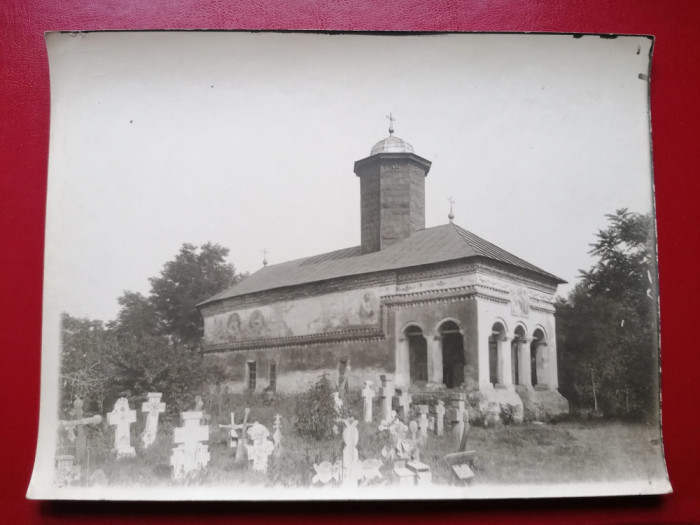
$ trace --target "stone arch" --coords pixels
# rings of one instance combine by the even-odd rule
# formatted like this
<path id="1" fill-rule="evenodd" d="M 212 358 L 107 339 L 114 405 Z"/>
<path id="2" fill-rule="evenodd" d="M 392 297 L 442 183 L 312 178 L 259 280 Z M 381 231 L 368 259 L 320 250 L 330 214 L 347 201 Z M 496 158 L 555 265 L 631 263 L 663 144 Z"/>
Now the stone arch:
<path id="1" fill-rule="evenodd" d="M 428 365 L 427 342 L 422 327 L 417 323 L 408 323 L 403 330 L 403 334 L 408 343 L 408 356 L 409 374 L 410 382 L 428 382 Z"/>
<path id="2" fill-rule="evenodd" d="M 489 380 L 493 385 L 499 383 L 499 376 L 498 372 L 499 366 L 499 347 L 508 332 L 506 322 L 500 318 L 495 318 L 491 326 L 491 331 L 488 336 L 489 348 Z"/>
<path id="3" fill-rule="evenodd" d="M 532 336 L 532 340 L 530 344 L 531 372 L 531 382 L 533 386 L 547 386 L 548 359 L 547 352 L 547 340 L 546 333 L 542 327 L 538 325 L 534 330 Z"/>
<path id="4" fill-rule="evenodd" d="M 452 318 L 445 318 L 438 323 L 437 333 L 441 344 L 442 372 L 443 383 L 449 388 L 456 388 L 462 385 L 465 379 L 464 369 L 466 364 L 463 332 L 457 320 Z"/>

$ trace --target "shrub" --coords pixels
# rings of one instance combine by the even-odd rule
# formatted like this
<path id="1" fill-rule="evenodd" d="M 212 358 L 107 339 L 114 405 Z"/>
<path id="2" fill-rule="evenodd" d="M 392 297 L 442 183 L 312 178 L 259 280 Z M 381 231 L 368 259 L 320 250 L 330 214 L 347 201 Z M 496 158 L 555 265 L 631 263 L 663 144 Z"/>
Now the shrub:
<path id="1" fill-rule="evenodd" d="M 298 434 L 320 440 L 324 439 L 332 435 L 333 427 L 338 416 L 335 407 L 333 396 L 334 389 L 327 374 L 323 374 L 308 392 L 299 397 L 295 411 L 294 427 Z"/>

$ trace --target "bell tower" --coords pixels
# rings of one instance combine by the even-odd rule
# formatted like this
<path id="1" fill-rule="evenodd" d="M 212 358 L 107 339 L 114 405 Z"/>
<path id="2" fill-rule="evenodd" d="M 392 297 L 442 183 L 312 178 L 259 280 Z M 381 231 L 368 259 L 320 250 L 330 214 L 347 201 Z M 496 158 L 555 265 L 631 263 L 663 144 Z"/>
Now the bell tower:
<path id="1" fill-rule="evenodd" d="M 431 162 L 415 154 L 411 145 L 394 135 L 393 123 L 395 119 L 390 115 L 389 136 L 376 144 L 372 148 L 369 156 L 354 163 L 354 172 L 360 179 L 361 215 L 361 243 L 364 253 L 375 252 L 409 236 L 414 232 L 425 228 L 425 179 L 431 166 Z"/>

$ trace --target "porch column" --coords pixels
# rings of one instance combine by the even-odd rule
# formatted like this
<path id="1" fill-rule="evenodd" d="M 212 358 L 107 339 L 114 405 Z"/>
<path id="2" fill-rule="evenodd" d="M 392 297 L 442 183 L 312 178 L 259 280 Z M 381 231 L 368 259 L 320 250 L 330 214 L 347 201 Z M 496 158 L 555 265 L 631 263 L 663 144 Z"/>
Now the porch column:
<path id="1" fill-rule="evenodd" d="M 512 338 L 505 336 L 507 337 L 500 338 L 497 343 L 498 357 L 498 368 L 497 373 L 498 385 L 509 389 L 513 389 L 511 349 Z"/>
<path id="2" fill-rule="evenodd" d="M 552 344 L 547 346 L 548 352 L 548 369 L 549 367 L 548 373 L 549 387 L 552 391 L 558 389 L 558 373 L 557 356 L 556 345 Z"/>
<path id="3" fill-rule="evenodd" d="M 480 391 L 493 389 L 493 385 L 490 380 L 490 367 L 489 344 L 489 336 L 480 334 L 479 333 L 477 343 L 478 373 L 478 383 Z"/>
<path id="4" fill-rule="evenodd" d="M 410 371 L 408 338 L 404 337 L 397 338 L 396 358 L 395 383 L 396 387 L 403 388 L 408 388 L 410 385 Z"/>
<path id="5" fill-rule="evenodd" d="M 442 338 L 437 335 L 433 337 L 429 336 L 426 337 L 428 354 L 428 382 L 439 385 L 443 384 L 443 371 L 442 348 Z"/>
<path id="6" fill-rule="evenodd" d="M 531 388 L 532 387 L 531 376 L 531 357 L 530 346 L 531 340 L 527 339 L 518 339 L 518 362 L 519 368 L 518 372 L 520 385 Z"/>

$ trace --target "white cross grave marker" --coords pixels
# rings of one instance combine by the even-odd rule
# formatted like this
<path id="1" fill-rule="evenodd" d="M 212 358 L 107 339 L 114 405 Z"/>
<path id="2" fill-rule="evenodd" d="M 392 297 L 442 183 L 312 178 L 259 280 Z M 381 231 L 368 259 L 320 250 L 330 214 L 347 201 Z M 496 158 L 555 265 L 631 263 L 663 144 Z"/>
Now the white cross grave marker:
<path id="1" fill-rule="evenodd" d="M 117 452 L 117 458 L 129 457 L 135 455 L 135 449 L 130 443 L 130 425 L 136 421 L 136 411 L 130 409 L 127 397 L 122 397 L 117 400 L 111 413 L 108 413 L 108 423 L 115 426 L 115 448 Z"/>
<path id="2" fill-rule="evenodd" d="M 145 448 L 149 447 L 154 443 L 156 438 L 159 418 L 159 414 L 165 411 L 166 404 L 161 402 L 162 393 L 147 393 L 148 399 L 142 405 L 142 412 L 147 414 L 147 418 L 145 428 L 142 437 L 142 441 Z"/>
<path id="3" fill-rule="evenodd" d="M 281 446 L 282 439 L 281 426 L 281 415 L 277 414 L 274 421 L 273 428 L 274 431 L 272 437 L 274 445 L 274 449 L 276 453 L 279 453 Z"/>
<path id="4" fill-rule="evenodd" d="M 373 419 L 373 398 L 375 397 L 375 393 L 372 387 L 372 380 L 366 380 L 364 387 L 362 391 L 362 395 L 364 402 L 364 422 L 371 423 Z"/>
<path id="5" fill-rule="evenodd" d="M 178 480 L 182 479 L 190 473 L 202 469 L 208 465 L 210 457 L 208 446 L 204 442 L 209 440 L 209 427 L 200 425 L 203 414 L 198 411 L 181 412 L 181 418 L 184 426 L 173 429 L 173 441 L 177 446 L 172 450 L 171 463 L 173 470 L 173 479 Z"/>
<path id="6" fill-rule="evenodd" d="M 84 418 L 82 408 L 83 402 L 80 398 L 76 398 L 74 404 L 75 420 L 59 421 L 59 427 L 68 431 L 68 438 L 71 442 L 75 441 L 75 459 L 78 464 L 82 464 L 86 458 L 87 448 L 87 437 L 83 425 L 96 425 L 102 422 L 102 418 L 99 414 L 91 417 Z"/>
<path id="7" fill-rule="evenodd" d="M 270 434 L 267 428 L 256 421 L 247 431 L 247 435 L 253 444 L 247 446 L 248 459 L 252 462 L 252 470 L 260 472 L 267 472 L 268 463 L 268 459 L 274 448 L 273 442 L 267 439 Z"/>
<path id="8" fill-rule="evenodd" d="M 381 405 L 381 421 L 387 421 L 391 417 L 392 407 L 392 400 L 394 393 L 393 379 L 389 376 L 381 375 L 380 378 L 382 385 L 380 389 Z"/>
<path id="9" fill-rule="evenodd" d="M 230 415 L 231 419 L 231 424 L 219 424 L 219 428 L 227 429 L 227 443 L 229 448 L 235 448 L 238 446 L 239 438 L 238 430 L 243 426 L 241 425 L 235 425 L 235 413 L 231 411 Z"/>
<path id="10" fill-rule="evenodd" d="M 437 405 L 435 409 L 436 419 L 435 431 L 437 436 L 440 437 L 443 435 L 444 429 L 444 421 L 445 409 L 443 400 L 438 400 Z"/>
<path id="11" fill-rule="evenodd" d="M 359 461 L 357 446 L 359 436 L 357 428 L 358 420 L 347 420 L 342 435 L 344 441 L 343 458 L 342 456 L 343 466 L 343 485 L 357 487 L 358 483 L 362 476 L 362 465 Z"/>
<path id="12" fill-rule="evenodd" d="M 421 444 L 425 444 L 428 436 L 428 412 L 429 408 L 428 405 L 419 405 L 419 411 L 420 417 L 418 423 L 419 429 L 419 433 Z"/>

